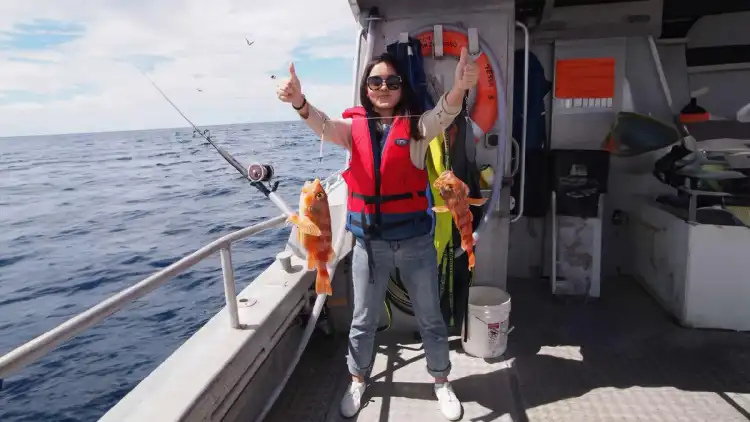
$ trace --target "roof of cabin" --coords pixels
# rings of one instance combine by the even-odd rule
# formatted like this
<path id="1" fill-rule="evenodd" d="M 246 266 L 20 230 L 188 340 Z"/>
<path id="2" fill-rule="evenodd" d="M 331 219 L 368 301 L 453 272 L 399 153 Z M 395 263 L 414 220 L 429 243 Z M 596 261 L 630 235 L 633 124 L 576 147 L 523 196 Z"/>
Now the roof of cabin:
<path id="1" fill-rule="evenodd" d="M 674 0 L 515 0 L 516 19 L 523 21 L 538 20 L 542 17 L 545 7 L 563 8 L 568 7 L 598 5 L 613 3 L 621 7 L 623 3 L 632 3 L 634 8 L 643 7 L 644 3 L 656 1 L 662 3 L 662 25 L 661 38 L 683 38 L 698 19 L 702 16 L 746 11 L 750 11 L 750 0 L 696 1 Z M 424 0 L 401 0 L 397 2 L 382 0 L 348 0 L 355 15 L 361 10 L 368 10 L 374 6 L 387 11 L 393 8 L 404 9 L 424 7 Z M 496 0 L 429 0 L 430 7 L 448 10 L 455 8 L 464 9 L 468 6 L 490 6 L 502 3 Z"/>

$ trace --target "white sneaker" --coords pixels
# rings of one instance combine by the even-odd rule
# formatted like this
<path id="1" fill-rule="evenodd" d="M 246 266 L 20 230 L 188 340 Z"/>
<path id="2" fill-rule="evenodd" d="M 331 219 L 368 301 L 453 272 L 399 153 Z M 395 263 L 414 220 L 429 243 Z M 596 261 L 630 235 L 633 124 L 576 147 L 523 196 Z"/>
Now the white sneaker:
<path id="1" fill-rule="evenodd" d="M 461 416 L 461 410 L 462 412 L 461 404 L 454 392 L 449 382 L 446 382 L 441 384 L 435 384 L 434 390 L 437 397 L 441 412 L 449 421 L 457 421 Z"/>
<path id="2" fill-rule="evenodd" d="M 361 405 L 361 400 L 366 388 L 365 383 L 352 380 L 349 385 L 347 390 L 343 396 L 340 405 L 340 411 L 343 417 L 350 418 L 357 414 Z"/>

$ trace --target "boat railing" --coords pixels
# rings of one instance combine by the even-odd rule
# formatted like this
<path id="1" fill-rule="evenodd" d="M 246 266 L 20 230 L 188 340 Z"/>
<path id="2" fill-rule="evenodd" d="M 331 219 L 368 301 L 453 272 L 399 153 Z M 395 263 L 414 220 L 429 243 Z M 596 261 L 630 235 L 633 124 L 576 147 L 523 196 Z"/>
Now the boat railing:
<path id="1" fill-rule="evenodd" d="M 343 178 L 342 175 L 345 170 L 345 167 L 334 172 L 321 182 L 323 187 L 326 192 L 331 192 L 331 190 L 339 184 L 343 182 Z"/>
<path id="2" fill-rule="evenodd" d="M 234 269 L 232 263 L 231 245 L 235 242 L 248 238 L 265 230 L 279 226 L 285 222 L 286 216 L 280 215 L 226 235 L 214 241 L 133 285 L 108 298 L 85 311 L 69 319 L 55 328 L 16 348 L 0 358 L 0 389 L 2 385 L 2 379 L 22 369 L 48 354 L 61 343 L 70 339 L 90 328 L 134 301 L 141 298 L 176 276 L 184 272 L 219 251 L 223 277 L 224 290 L 231 328 L 240 329 Z M 333 184 L 337 179 L 339 174 L 335 173 L 325 180 Z"/>

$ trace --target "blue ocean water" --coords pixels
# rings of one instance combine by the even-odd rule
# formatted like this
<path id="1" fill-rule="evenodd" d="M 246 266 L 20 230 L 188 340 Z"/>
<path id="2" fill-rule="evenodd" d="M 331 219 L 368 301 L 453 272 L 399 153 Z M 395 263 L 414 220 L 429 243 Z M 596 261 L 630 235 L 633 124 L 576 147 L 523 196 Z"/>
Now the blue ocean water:
<path id="1" fill-rule="evenodd" d="M 0 139 L 0 356 L 5 353 L 223 235 L 280 214 L 277 208 L 229 166 L 203 138 L 192 138 L 192 129 L 174 129 Z M 219 255 L 202 263 L 70 341 L 36 363 L 4 381 L 0 397 L 0 421 L 95 421 L 225 305 Z M 246 165 L 255 160 L 271 163 L 280 182 L 278 193 L 295 209 L 302 182 L 318 176 L 322 179 L 343 166 L 345 151 L 326 143 L 323 161 L 319 162 L 319 141 L 302 122 L 218 126 L 208 127 L 214 140 Z M 289 227 L 269 230 L 234 246 L 233 258 L 239 291 L 270 263 L 289 235 Z"/>

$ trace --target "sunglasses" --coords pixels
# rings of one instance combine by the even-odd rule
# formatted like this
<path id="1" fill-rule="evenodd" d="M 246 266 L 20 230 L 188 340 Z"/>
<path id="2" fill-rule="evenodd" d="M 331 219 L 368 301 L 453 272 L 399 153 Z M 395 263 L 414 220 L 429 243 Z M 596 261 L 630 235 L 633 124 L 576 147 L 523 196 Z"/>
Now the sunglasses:
<path id="1" fill-rule="evenodd" d="M 367 86 L 372 90 L 378 90 L 385 84 L 389 90 L 397 90 L 401 88 L 402 84 L 402 80 L 400 76 L 394 75 L 390 75 L 385 79 L 380 76 L 369 76 L 367 79 Z"/>

